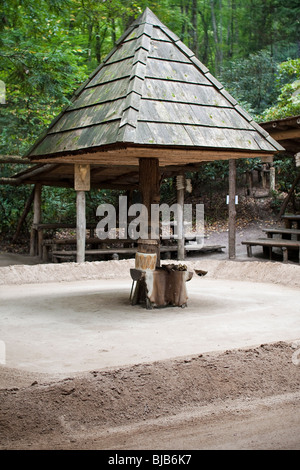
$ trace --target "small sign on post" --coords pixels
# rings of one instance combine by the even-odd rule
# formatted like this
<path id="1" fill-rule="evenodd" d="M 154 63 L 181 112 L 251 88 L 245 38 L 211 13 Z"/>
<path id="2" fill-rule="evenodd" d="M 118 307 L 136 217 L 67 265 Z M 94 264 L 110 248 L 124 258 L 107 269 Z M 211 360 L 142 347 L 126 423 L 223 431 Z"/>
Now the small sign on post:
<path id="1" fill-rule="evenodd" d="M 226 199 L 226 203 L 228 206 L 229 202 L 229 195 L 227 195 Z M 238 202 L 238 197 L 236 194 L 235 199 L 235 203 L 237 206 Z"/>

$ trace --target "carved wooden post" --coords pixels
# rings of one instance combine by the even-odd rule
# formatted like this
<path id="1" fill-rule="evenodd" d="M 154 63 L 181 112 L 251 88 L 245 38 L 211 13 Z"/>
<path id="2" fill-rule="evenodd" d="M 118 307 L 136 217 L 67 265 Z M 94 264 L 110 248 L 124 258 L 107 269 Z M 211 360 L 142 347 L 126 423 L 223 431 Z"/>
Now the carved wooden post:
<path id="1" fill-rule="evenodd" d="M 177 194 L 177 203 L 179 206 L 177 225 L 178 223 L 177 231 L 178 235 L 177 246 L 177 260 L 185 260 L 185 252 L 184 223 L 183 213 L 184 209 L 184 199 L 185 183 L 185 179 L 184 175 L 178 175 L 176 180 Z"/>
<path id="2" fill-rule="evenodd" d="M 76 223 L 77 253 L 76 258 L 77 263 L 81 263 L 85 261 L 86 228 L 86 208 L 85 191 L 90 191 L 90 165 L 76 164 L 74 166 L 74 187 L 76 191 L 76 212 L 77 216 Z"/>
<path id="3" fill-rule="evenodd" d="M 234 159 L 230 159 L 229 162 L 229 240 L 228 238 L 229 258 L 233 260 L 236 256 L 236 209 L 235 205 L 236 185 L 236 163 Z"/>

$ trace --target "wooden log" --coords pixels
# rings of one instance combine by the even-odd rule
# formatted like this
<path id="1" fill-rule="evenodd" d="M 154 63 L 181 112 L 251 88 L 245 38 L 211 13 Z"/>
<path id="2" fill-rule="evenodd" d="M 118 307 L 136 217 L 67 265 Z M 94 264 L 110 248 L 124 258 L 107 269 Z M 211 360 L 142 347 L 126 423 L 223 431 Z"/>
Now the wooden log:
<path id="1" fill-rule="evenodd" d="M 24 157 L 12 155 L 0 155 L 0 163 L 4 163 L 5 164 L 10 163 L 29 164 L 31 163 L 30 159 L 28 159 Z"/>
<path id="2" fill-rule="evenodd" d="M 229 236 L 228 242 L 229 250 L 229 259 L 235 259 L 236 255 L 236 210 L 235 206 L 236 184 L 236 164 L 235 160 L 231 159 L 229 161 L 229 232 L 228 236 Z"/>
<path id="3" fill-rule="evenodd" d="M 18 222 L 16 231 L 13 237 L 12 242 L 14 243 L 16 242 L 18 238 L 24 222 L 28 214 L 34 199 L 35 188 L 31 192 L 29 197 L 25 205 L 24 209 L 20 218 Z"/>
<path id="4" fill-rule="evenodd" d="M 281 207 L 278 218 L 280 219 L 284 213 L 286 209 L 290 199 L 297 185 L 300 180 L 300 172 L 299 172 L 294 181 Z"/>

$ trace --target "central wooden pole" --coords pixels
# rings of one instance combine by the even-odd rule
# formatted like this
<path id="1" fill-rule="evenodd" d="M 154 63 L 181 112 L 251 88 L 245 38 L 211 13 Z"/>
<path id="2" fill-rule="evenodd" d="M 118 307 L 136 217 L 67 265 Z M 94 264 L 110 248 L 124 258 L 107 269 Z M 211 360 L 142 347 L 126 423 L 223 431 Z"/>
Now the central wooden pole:
<path id="1" fill-rule="evenodd" d="M 160 265 L 160 239 L 151 239 L 151 229 L 156 227 L 152 227 L 151 212 L 151 204 L 159 204 L 160 198 L 160 183 L 159 160 L 155 158 L 139 158 L 139 186 L 142 197 L 142 204 L 146 207 L 148 214 L 148 239 L 139 240 L 139 245 L 144 252 L 152 253 L 156 253 L 157 257 L 156 266 Z"/>

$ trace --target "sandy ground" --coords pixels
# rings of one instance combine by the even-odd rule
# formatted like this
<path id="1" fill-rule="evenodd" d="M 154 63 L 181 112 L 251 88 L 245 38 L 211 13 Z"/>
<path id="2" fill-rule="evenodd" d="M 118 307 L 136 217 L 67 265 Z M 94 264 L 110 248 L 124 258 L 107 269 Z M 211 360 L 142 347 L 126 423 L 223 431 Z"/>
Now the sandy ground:
<path id="1" fill-rule="evenodd" d="M 271 262 L 261 259 L 260 253 L 249 261 L 238 241 L 238 256 L 236 261 L 228 261 L 226 252 L 188 258 L 186 262 L 189 270 L 200 269 L 209 271 L 205 277 L 196 276 L 187 284 L 189 299 L 187 308 L 145 309 L 141 306 L 130 306 L 129 299 L 131 280 L 128 269 L 135 264 L 133 260 L 85 263 L 40 264 L 23 264 L 24 259 L 3 259 L 0 269 L 0 361 L 0 449 L 273 449 L 300 449 L 300 276 L 298 263 Z"/>

